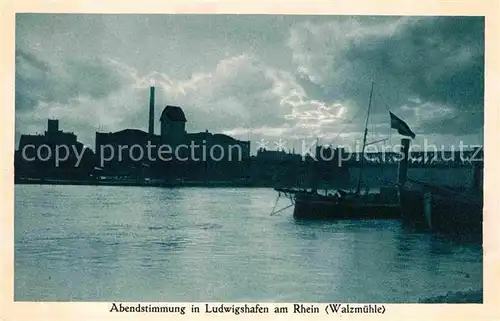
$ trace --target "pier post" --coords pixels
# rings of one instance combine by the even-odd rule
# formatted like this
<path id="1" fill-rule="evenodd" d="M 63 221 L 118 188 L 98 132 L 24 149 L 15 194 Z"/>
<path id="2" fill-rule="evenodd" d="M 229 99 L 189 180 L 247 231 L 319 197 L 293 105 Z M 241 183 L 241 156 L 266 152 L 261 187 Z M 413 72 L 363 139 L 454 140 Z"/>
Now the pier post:
<path id="1" fill-rule="evenodd" d="M 407 177 L 408 166 L 409 152 L 410 139 L 404 137 L 401 141 L 401 149 L 400 151 L 402 155 L 398 165 L 398 183 L 401 187 L 402 186 L 406 183 Z"/>
<path id="2" fill-rule="evenodd" d="M 424 214 L 426 221 L 428 230 L 432 230 L 433 228 L 433 222 L 432 215 L 433 217 L 432 202 L 432 195 L 431 191 L 424 191 L 423 196 Z"/>
<path id="3" fill-rule="evenodd" d="M 472 160 L 472 168 L 473 172 L 472 179 L 472 188 L 473 192 L 477 192 L 480 191 L 482 178 L 482 166 L 483 166 L 482 162 L 483 156 L 482 158 L 482 150 L 479 149 L 481 148 L 477 148 L 475 149 L 474 150 L 474 154 L 479 153 L 481 153 L 479 156 L 482 159 L 478 160 Z"/>

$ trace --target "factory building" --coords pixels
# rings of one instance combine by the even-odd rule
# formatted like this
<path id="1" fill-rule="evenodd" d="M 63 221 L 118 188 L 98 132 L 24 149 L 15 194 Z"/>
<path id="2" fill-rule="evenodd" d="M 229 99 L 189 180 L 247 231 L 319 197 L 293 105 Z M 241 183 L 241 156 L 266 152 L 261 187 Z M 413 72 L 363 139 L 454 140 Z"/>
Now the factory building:
<path id="1" fill-rule="evenodd" d="M 47 125 L 47 130 L 42 134 L 35 135 L 27 134 L 21 135 L 18 149 L 15 153 L 15 174 L 16 178 L 30 177 L 31 178 L 51 178 L 80 179 L 89 178 L 93 169 L 94 159 L 94 155 L 92 151 L 77 140 L 77 136 L 73 133 L 69 132 L 65 132 L 59 129 L 59 121 L 56 119 L 49 119 Z"/>
<path id="2" fill-rule="evenodd" d="M 238 140 L 223 134 L 213 134 L 207 131 L 196 133 L 186 133 L 186 126 L 187 118 L 181 107 L 168 105 L 163 109 L 160 118 L 160 135 L 155 135 L 154 124 L 155 89 L 151 86 L 149 109 L 148 132 L 136 129 L 127 129 L 112 133 L 96 133 L 96 153 L 104 173 L 116 176 L 129 176 L 140 175 L 151 178 L 198 180 L 233 180 L 247 176 L 247 164 L 250 157 L 250 142 Z"/>

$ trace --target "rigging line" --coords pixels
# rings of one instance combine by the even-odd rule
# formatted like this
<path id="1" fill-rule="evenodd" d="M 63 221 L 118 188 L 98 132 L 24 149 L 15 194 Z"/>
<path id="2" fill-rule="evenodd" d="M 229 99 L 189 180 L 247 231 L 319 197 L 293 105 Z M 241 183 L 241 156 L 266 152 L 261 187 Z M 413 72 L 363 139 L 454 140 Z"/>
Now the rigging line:
<path id="1" fill-rule="evenodd" d="M 375 122 L 375 118 L 373 114 L 373 113 L 369 115 L 369 123 L 371 126 L 370 138 L 371 137 L 373 137 L 374 140 L 376 136 L 375 129 L 376 126 Z M 375 97 L 373 97 L 372 100 L 372 105 L 375 105 Z M 376 89 L 375 87 L 374 89 Z M 368 127 L 367 128 L 368 130 Z"/>
<path id="2" fill-rule="evenodd" d="M 271 216 L 275 214 L 279 213 L 295 205 L 293 204 L 291 204 L 287 206 L 286 207 L 279 210 L 275 212 L 271 213 Z"/>
<path id="3" fill-rule="evenodd" d="M 379 97 L 382 101 L 384 105 L 384 106 L 390 113 L 390 108 L 388 106 L 388 104 L 387 104 L 378 90 L 377 88 L 377 93 Z"/>
<path id="4" fill-rule="evenodd" d="M 281 195 L 281 193 L 279 193 L 275 203 L 272 210 L 270 215 L 273 215 L 277 205 L 280 197 Z"/>
<path id="5" fill-rule="evenodd" d="M 391 111 L 388 105 L 385 101 L 377 87 L 377 93 L 387 111 L 391 112 Z M 390 125 L 389 128 L 389 143 L 392 144 L 392 135 L 391 137 L 392 129 Z"/>
<path id="6" fill-rule="evenodd" d="M 371 132 L 371 136 L 376 137 L 375 130 L 375 123 L 374 116 L 372 115 L 370 117 L 371 119 L 370 120 L 372 127 L 371 125 L 372 129 Z"/>
<path id="7" fill-rule="evenodd" d="M 354 120 L 354 119 L 358 117 L 362 110 L 360 109 L 354 116 L 345 123 L 343 124 L 345 125 L 343 130 L 338 133 L 342 133 L 347 129 L 346 127 L 351 124 Z"/>
<path id="8" fill-rule="evenodd" d="M 345 125 L 343 129 L 339 132 L 331 139 L 332 141 L 334 140 L 347 130 L 348 126 L 349 125 L 360 115 L 362 111 L 364 111 L 363 109 L 359 108 L 356 114 L 350 119 L 345 123 L 343 124 Z"/>
<path id="9" fill-rule="evenodd" d="M 392 145 L 392 136 L 391 138 L 392 129 L 390 125 L 389 127 L 389 135 L 388 133 L 389 139 L 389 144 Z"/>

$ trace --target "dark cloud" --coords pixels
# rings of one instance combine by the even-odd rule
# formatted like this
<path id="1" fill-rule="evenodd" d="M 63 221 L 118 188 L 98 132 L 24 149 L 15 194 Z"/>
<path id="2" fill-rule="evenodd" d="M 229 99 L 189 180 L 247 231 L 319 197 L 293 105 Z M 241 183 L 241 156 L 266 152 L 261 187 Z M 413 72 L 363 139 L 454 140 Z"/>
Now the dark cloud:
<path id="1" fill-rule="evenodd" d="M 111 65 L 103 60 L 96 58 L 89 58 L 85 59 L 71 59 L 66 62 L 66 72 L 68 83 L 67 88 L 69 97 L 72 97 L 80 95 L 88 95 L 93 98 L 98 99 L 105 97 L 121 88 L 126 84 L 126 81 L 121 73 L 119 73 L 116 67 Z"/>
<path id="2" fill-rule="evenodd" d="M 297 84 L 301 86 L 307 94 L 307 95 L 310 99 L 326 101 L 330 100 L 330 98 L 327 93 L 323 85 L 316 84 L 307 77 L 304 75 L 299 73 L 295 75 L 295 77 Z"/>
<path id="3" fill-rule="evenodd" d="M 23 14 L 16 17 L 16 130 L 25 133 L 43 129 L 47 117 L 58 117 L 66 128 L 91 141 L 95 130 L 112 131 L 128 128 L 145 128 L 147 124 L 148 88 L 152 79 L 157 85 L 157 119 L 163 106 L 170 104 L 182 106 L 188 118 L 187 128 L 191 131 L 222 131 L 243 133 L 238 137 L 247 139 L 246 128 L 251 127 L 262 136 L 290 135 L 336 136 L 342 131 L 346 141 L 361 134 L 368 104 L 371 81 L 376 77 L 372 121 L 378 126 L 388 126 L 387 106 L 403 118 L 420 137 L 450 137 L 478 133 L 483 128 L 484 54 L 484 19 L 480 17 L 397 17 L 337 16 L 141 15 L 55 15 Z M 320 110 L 341 116 L 336 119 L 315 119 L 304 121 L 287 118 L 289 114 Z"/>
<path id="4" fill-rule="evenodd" d="M 484 19 L 480 17 L 443 17 L 439 18 L 425 18 L 409 25 L 395 38 L 386 42 L 383 47 L 377 48 L 387 59 L 381 61 L 380 69 L 387 73 L 405 75 L 408 91 L 416 93 L 421 99 L 452 106 L 458 110 L 474 108 L 482 108 L 484 87 Z M 400 57 L 405 57 L 404 61 Z"/>
<path id="5" fill-rule="evenodd" d="M 454 116 L 445 117 L 429 118 L 417 128 L 419 132 L 428 133 L 437 133 L 445 135 L 447 134 L 451 135 L 459 133 L 464 133 L 468 134 L 480 132 L 482 131 L 482 127 L 484 123 L 484 113 L 480 111 L 470 111 L 464 114 L 462 113 L 455 113 Z"/>
<path id="6" fill-rule="evenodd" d="M 36 56 L 29 52 L 21 50 L 16 50 L 15 88 L 15 106 L 16 110 L 30 109 L 36 106 L 44 91 L 43 89 L 43 85 L 51 76 L 49 66 L 43 61 L 37 58 Z"/>
<path id="7" fill-rule="evenodd" d="M 378 92 L 382 93 L 390 108 L 397 110 L 401 107 L 408 106 L 408 99 L 417 99 L 425 103 L 430 103 L 437 109 L 444 108 L 453 109 L 443 116 L 422 119 L 414 126 L 425 133 L 442 131 L 459 134 L 467 134 L 482 130 L 482 117 L 484 94 L 484 19 L 480 17 L 423 17 L 419 18 L 401 18 L 405 23 L 395 24 L 391 21 L 376 25 L 374 30 L 366 30 L 367 25 L 359 24 L 365 30 L 349 41 L 339 44 L 329 41 L 333 49 L 327 49 L 324 55 L 331 60 L 330 64 L 314 64 L 307 66 L 312 79 L 326 88 L 326 96 L 334 97 L 338 99 L 353 99 L 359 107 L 366 108 L 370 82 L 375 79 Z M 380 97 L 375 94 L 375 98 L 380 104 Z M 380 108 L 379 112 L 385 113 L 385 108 Z M 406 115 L 411 117 L 411 113 L 405 111 Z M 470 116 L 471 111 L 475 112 L 474 116 Z M 413 108 L 420 108 L 417 103 Z M 319 62 L 329 61 L 324 59 Z"/>
<path id="8" fill-rule="evenodd" d="M 15 94 L 15 108 L 20 111 L 34 109 L 40 102 L 51 103 L 68 104 L 70 100 L 82 96 L 86 96 L 96 99 L 101 99 L 118 90 L 127 84 L 127 80 L 117 68 L 105 60 L 96 58 L 65 58 L 60 61 L 47 62 L 40 59 L 31 52 L 20 49 L 16 51 Z"/>

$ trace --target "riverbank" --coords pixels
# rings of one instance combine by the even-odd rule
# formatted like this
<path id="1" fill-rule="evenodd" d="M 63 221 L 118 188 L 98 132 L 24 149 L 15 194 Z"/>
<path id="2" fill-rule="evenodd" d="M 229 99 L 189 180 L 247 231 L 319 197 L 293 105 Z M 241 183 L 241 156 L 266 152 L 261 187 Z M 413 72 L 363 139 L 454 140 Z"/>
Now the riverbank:
<path id="1" fill-rule="evenodd" d="M 430 297 L 425 299 L 420 300 L 419 303 L 483 303 L 483 289 L 475 290 L 469 290 L 454 292 L 449 292 L 443 295 L 434 297 Z"/>
<path id="2" fill-rule="evenodd" d="M 146 181 L 140 182 L 133 180 L 75 180 L 53 179 L 19 179 L 15 181 L 15 185 L 64 185 L 87 186 L 123 186 L 146 187 L 236 187 L 273 187 L 268 184 L 259 184 L 242 181 L 175 181 L 171 182 L 159 181 Z"/>

